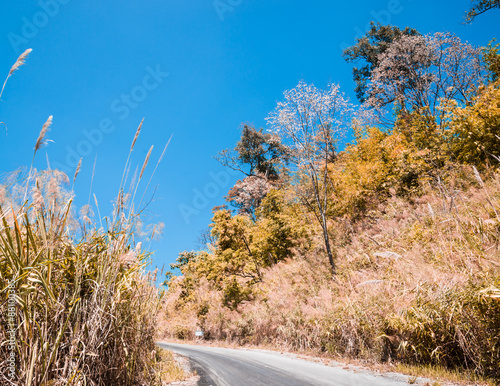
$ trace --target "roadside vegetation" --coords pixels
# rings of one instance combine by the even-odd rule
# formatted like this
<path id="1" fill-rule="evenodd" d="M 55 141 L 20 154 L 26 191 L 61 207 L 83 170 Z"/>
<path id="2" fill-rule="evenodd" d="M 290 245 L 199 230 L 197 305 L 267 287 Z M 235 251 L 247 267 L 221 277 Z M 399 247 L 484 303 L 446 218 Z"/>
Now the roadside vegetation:
<path id="1" fill-rule="evenodd" d="M 474 381 L 482 377 L 500 381 L 500 137 L 500 56 L 495 42 L 484 48 L 475 47 L 446 32 L 423 36 L 416 30 L 373 24 L 369 33 L 344 53 L 347 60 L 355 63 L 354 76 L 359 103 L 351 102 L 334 83 L 322 88 L 303 82 L 287 92 L 267 118 L 267 130 L 242 125 L 242 137 L 233 150 L 224 150 L 217 156 L 221 163 L 242 173 L 242 179 L 227 193 L 227 204 L 214 208 L 212 222 L 202 236 L 203 250 L 182 252 L 164 281 L 169 290 L 163 304 L 165 337 L 192 340 L 196 329 L 203 329 L 206 339 L 277 347 L 394 364 L 404 368 L 421 368 L 427 375 L 440 368 L 449 373 L 457 372 Z"/>
<path id="2" fill-rule="evenodd" d="M 111 216 L 102 218 L 93 214 L 100 209 L 96 198 L 80 209 L 75 207 L 73 187 L 81 167 L 81 160 L 71 179 L 56 169 L 37 170 L 32 165 L 27 173 L 21 170 L 6 176 L 0 188 L 0 343 L 0 385 L 158 385 L 174 371 L 179 376 L 179 368 L 170 366 L 168 355 L 155 345 L 157 334 L 157 317 L 163 293 L 155 286 L 156 272 L 147 273 L 145 269 L 150 260 L 150 254 L 142 248 L 140 241 L 152 237 L 138 232 L 142 217 L 139 210 L 134 211 L 133 198 L 149 160 L 148 153 L 140 175 L 128 190 L 120 186 Z M 49 116 L 34 144 L 33 160 L 46 143 L 52 120 Z M 21 55 L 9 73 L 9 77 L 23 64 L 31 50 Z M 132 151 L 141 129 L 141 122 L 131 147 Z"/>
<path id="3" fill-rule="evenodd" d="M 395 365 L 395 369 L 417 376 L 438 376 L 500 383 L 500 46 L 493 41 L 488 47 L 475 47 L 448 32 L 423 35 L 414 29 L 373 24 L 371 30 L 343 55 L 352 64 L 358 101 L 350 101 L 337 83 L 319 87 L 302 81 L 286 93 L 267 118 L 267 130 L 244 124 L 236 148 L 224 150 L 217 157 L 222 164 L 241 173 L 241 179 L 228 191 L 226 204 L 214 208 L 212 221 L 202 236 L 203 249 L 182 252 L 165 279 L 166 292 L 156 287 L 157 272 L 147 272 L 151 254 L 141 244 L 161 232 L 160 225 L 143 234 L 143 208 L 135 200 L 152 154 L 152 146 L 139 172 L 129 181 L 130 157 L 142 128 L 142 121 L 133 139 L 111 215 L 102 218 L 96 196 L 90 195 L 88 204 L 77 209 L 73 187 L 83 164 L 81 160 L 72 177 L 49 167 L 38 171 L 33 162 L 48 139 L 52 116 L 42 125 L 29 168 L 4 176 L 0 188 L 0 385 L 160 385 L 189 377 L 171 354 L 154 345 L 158 337 L 192 340 L 197 329 L 204 330 L 204 339 L 274 347 Z M 485 12 L 499 8 L 499 0 L 474 0 L 466 20 L 473 22 Z M 28 49 L 16 60 L 0 90 L 0 98 L 11 78 L 32 52 Z"/>

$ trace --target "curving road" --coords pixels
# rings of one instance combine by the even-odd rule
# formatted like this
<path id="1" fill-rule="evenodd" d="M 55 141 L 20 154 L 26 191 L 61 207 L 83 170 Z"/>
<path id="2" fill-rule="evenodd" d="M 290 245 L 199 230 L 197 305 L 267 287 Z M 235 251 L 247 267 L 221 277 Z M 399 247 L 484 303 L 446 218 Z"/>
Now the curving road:
<path id="1" fill-rule="evenodd" d="M 158 343 L 160 347 L 173 351 L 190 359 L 193 367 L 202 378 L 197 385 L 208 386 L 304 386 L 315 385 L 362 386 L 385 386 L 408 385 L 407 377 L 395 374 L 387 375 L 375 375 L 365 372 L 355 372 L 336 367 L 328 366 L 318 363 L 295 358 L 291 356 L 268 351 L 219 348 L 184 344 Z"/>

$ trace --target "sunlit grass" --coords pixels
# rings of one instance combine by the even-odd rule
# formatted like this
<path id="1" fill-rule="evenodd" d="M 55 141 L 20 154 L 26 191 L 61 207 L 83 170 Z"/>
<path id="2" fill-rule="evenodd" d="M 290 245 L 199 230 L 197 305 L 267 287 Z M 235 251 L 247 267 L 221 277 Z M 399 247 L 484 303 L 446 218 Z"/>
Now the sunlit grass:
<path id="1" fill-rule="evenodd" d="M 192 374 L 187 373 L 183 367 L 176 360 L 174 355 L 171 351 L 158 348 L 159 366 L 158 371 L 160 375 L 163 382 L 169 383 L 173 382 L 186 380 Z"/>
<path id="2" fill-rule="evenodd" d="M 6 284 L 13 281 L 16 295 L 16 371 L 17 381 L 27 386 L 44 384 L 50 381 L 54 384 L 151 384 L 155 378 L 155 370 L 152 365 L 156 327 L 156 317 L 161 296 L 155 286 L 155 274 L 144 273 L 149 254 L 141 249 L 141 245 L 134 242 L 133 224 L 137 219 L 134 215 L 127 218 L 117 215 L 107 230 L 98 228 L 88 209 L 84 210 L 82 218 L 78 218 L 73 206 L 72 192 L 64 189 L 66 178 L 58 171 L 46 171 L 34 174 L 30 198 L 23 204 L 17 204 L 15 194 L 24 190 L 24 186 L 16 184 L 3 188 L 4 195 L 0 204 L 0 280 L 2 284 L 1 301 L 4 305 L 7 299 Z M 5 329 L 1 328 L 0 339 L 6 341 Z M 2 345 L 2 357 L 8 354 L 7 347 Z M 3 313 L 1 326 L 6 325 Z"/>
<path id="3" fill-rule="evenodd" d="M 253 299 L 243 302 L 235 311 L 223 306 L 223 293 L 203 277 L 190 276 L 184 285 L 184 277 L 172 280 L 164 305 L 167 321 L 164 328 L 167 337 L 193 340 L 194 331 L 201 326 L 208 338 L 257 345 L 273 345 L 285 350 L 315 352 L 334 357 L 354 358 L 385 363 L 400 363 L 425 370 L 429 377 L 445 375 L 452 380 L 457 368 L 456 379 L 463 381 L 471 374 L 478 374 L 478 380 L 487 382 L 486 376 L 498 377 L 500 316 L 500 294 L 499 257 L 500 227 L 496 214 L 500 209 L 500 176 L 494 173 L 482 182 L 471 167 L 460 167 L 438 185 L 428 185 L 417 198 L 410 202 L 407 197 L 394 196 L 370 214 L 370 220 L 358 223 L 348 241 L 344 239 L 343 223 L 337 223 L 337 250 L 338 274 L 333 282 L 323 255 L 315 251 L 298 255 L 263 271 L 263 278 L 256 288 Z M 451 369 L 447 376 L 444 369 Z"/>
<path id="4" fill-rule="evenodd" d="M 426 378 L 434 380 L 427 383 L 428 386 L 439 386 L 443 384 L 448 384 L 451 382 L 457 384 L 470 385 L 468 384 L 494 386 L 498 384 L 495 380 L 486 378 L 479 376 L 473 372 L 464 369 L 460 370 L 452 370 L 444 368 L 440 366 L 422 365 L 410 365 L 399 363 L 394 366 L 394 371 L 408 375 L 412 378 Z"/>
<path id="5" fill-rule="evenodd" d="M 29 171 L 24 174 L 20 171 L 7 176 L 0 186 L 0 319 L 0 384 L 33 386 L 46 385 L 161 385 L 162 359 L 157 357 L 157 316 L 163 294 L 155 285 L 157 272 L 147 273 L 146 268 L 150 262 L 150 253 L 144 250 L 139 240 L 148 236 L 138 232 L 141 223 L 140 208 L 135 209 L 131 194 L 137 192 L 144 171 L 148 164 L 151 150 L 143 164 L 140 178 L 127 191 L 120 185 L 112 215 L 103 218 L 94 215 L 94 208 L 100 213 L 96 198 L 94 207 L 90 204 L 79 209 L 75 207 L 73 185 L 82 165 L 81 159 L 71 182 L 67 175 L 57 170 L 37 170 L 32 166 L 38 151 L 45 143 L 52 119 L 50 115 L 35 143 L 33 158 Z M 8 363 L 3 358 L 15 357 L 15 378 L 8 378 Z M 15 328 L 15 345 L 9 345 L 8 322 Z M 19 58 L 9 76 L 24 62 L 28 51 Z M 9 294 L 15 297 L 14 305 L 6 313 Z M 181 374 L 180 369 L 171 368 L 172 378 Z M 129 158 L 140 130 L 138 129 L 129 153 Z M 127 161 L 124 176 L 129 166 Z"/>

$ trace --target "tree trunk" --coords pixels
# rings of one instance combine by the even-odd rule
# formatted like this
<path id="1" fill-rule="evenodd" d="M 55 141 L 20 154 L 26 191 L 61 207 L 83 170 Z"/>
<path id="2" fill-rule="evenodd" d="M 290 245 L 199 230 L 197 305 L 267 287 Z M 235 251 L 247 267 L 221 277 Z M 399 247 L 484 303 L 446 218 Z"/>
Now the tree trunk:
<path id="1" fill-rule="evenodd" d="M 322 217 L 322 224 L 323 235 L 326 251 L 329 259 L 329 263 L 330 263 L 333 275 L 336 275 L 336 265 L 335 267 L 334 257 L 331 249 L 330 244 L 327 225 L 326 219 L 324 213 L 321 213 Z"/>

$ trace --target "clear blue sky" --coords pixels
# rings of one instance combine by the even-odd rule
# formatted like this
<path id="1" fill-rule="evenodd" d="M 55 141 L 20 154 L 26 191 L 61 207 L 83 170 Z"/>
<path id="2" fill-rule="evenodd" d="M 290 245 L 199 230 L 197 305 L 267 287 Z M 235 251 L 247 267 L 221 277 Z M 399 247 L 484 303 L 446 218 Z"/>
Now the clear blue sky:
<path id="1" fill-rule="evenodd" d="M 209 223 L 212 207 L 223 203 L 223 197 L 237 176 L 221 175 L 226 170 L 212 158 L 219 150 L 233 146 L 238 139 L 240 122 L 249 122 L 261 127 L 284 90 L 294 87 L 301 78 L 322 87 L 330 81 L 340 83 L 343 90 L 353 97 L 352 67 L 341 58 L 341 46 L 353 45 L 355 36 L 373 19 L 403 27 L 408 25 L 422 32 L 450 31 L 476 45 L 484 45 L 499 34 L 499 11 L 495 10 L 480 17 L 471 25 L 461 24 L 470 0 L 433 1 L 429 0 L 336 1 L 260 0 L 119 0 L 50 0 L 34 1 L 1 1 L 0 8 L 0 79 L 6 75 L 19 54 L 27 48 L 34 48 L 26 64 L 10 79 L 0 103 L 0 120 L 8 124 L 8 133 L 0 129 L 0 174 L 30 164 L 34 144 L 42 125 L 50 114 L 54 116 L 50 145 L 37 155 L 35 167 L 46 167 L 46 151 L 52 164 L 67 169 L 72 177 L 79 154 L 84 155 L 83 168 L 75 187 L 78 205 L 86 204 L 95 155 L 97 160 L 93 191 L 99 198 L 102 215 L 110 213 L 110 202 L 116 194 L 131 141 L 140 120 L 145 117 L 143 129 L 132 158 L 133 165 L 140 165 L 151 145 L 155 146 L 152 161 L 153 167 L 171 133 L 173 139 L 152 183 L 158 188 L 155 200 L 149 207 L 149 221 L 164 221 L 166 226 L 162 240 L 154 243 L 154 266 L 172 263 L 180 251 L 195 249 L 198 236 Z"/>

